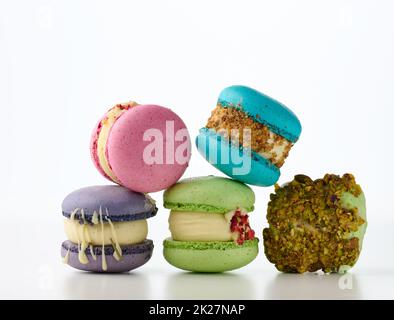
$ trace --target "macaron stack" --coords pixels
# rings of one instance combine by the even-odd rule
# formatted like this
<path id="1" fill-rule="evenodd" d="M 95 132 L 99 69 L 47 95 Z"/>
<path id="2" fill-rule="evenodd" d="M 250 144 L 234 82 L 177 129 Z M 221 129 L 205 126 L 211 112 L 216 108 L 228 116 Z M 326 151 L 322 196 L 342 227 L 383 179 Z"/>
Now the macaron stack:
<path id="1" fill-rule="evenodd" d="M 132 270 L 146 263 L 151 257 L 153 250 L 153 242 L 147 238 L 148 228 L 146 219 L 155 216 L 158 210 L 154 200 L 146 193 L 162 190 L 174 184 L 182 175 L 187 168 L 190 157 L 190 139 L 184 122 L 172 110 L 156 105 L 139 105 L 133 101 L 115 105 L 100 119 L 94 129 L 91 137 L 90 152 L 94 165 L 103 176 L 117 185 L 91 186 L 74 191 L 65 198 L 62 205 L 65 231 L 68 239 L 61 245 L 61 255 L 65 263 L 77 269 L 96 272 L 124 272 Z M 159 154 L 156 150 L 163 150 L 162 141 L 171 146 L 165 148 L 166 154 Z"/>
<path id="2" fill-rule="evenodd" d="M 275 193 L 271 193 L 267 217 L 269 227 L 263 230 L 264 251 L 267 258 L 279 271 L 294 273 L 322 271 L 327 273 L 345 272 L 354 266 L 359 257 L 367 224 L 364 194 L 351 173 L 340 176 L 328 174 L 321 179 L 313 180 L 305 175 L 296 175 L 294 180 L 281 186 L 277 184 L 281 169 L 291 149 L 300 137 L 302 128 L 297 116 L 286 106 L 264 94 L 245 86 L 231 86 L 221 91 L 216 105 L 204 127 L 200 130 L 196 140 L 197 149 L 205 159 L 229 178 L 210 176 L 190 178 L 179 181 L 189 163 L 191 146 L 188 131 L 182 119 L 169 109 L 156 105 L 141 105 L 133 101 L 115 105 L 98 122 L 91 137 L 90 154 L 96 169 L 114 185 L 87 187 L 74 191 L 64 199 L 62 206 L 65 230 L 68 240 L 62 243 L 61 254 L 64 262 L 77 269 L 96 272 L 126 272 L 143 265 L 151 258 L 154 243 L 147 238 L 148 230 L 147 219 L 156 215 L 158 209 L 148 193 L 165 190 L 163 197 L 164 207 L 170 210 L 168 222 L 171 236 L 163 241 L 163 254 L 168 263 L 182 270 L 207 273 L 230 271 L 246 266 L 257 257 L 259 241 L 250 225 L 249 216 L 255 205 L 255 194 L 247 184 L 265 187 L 275 185 Z"/>
<path id="3" fill-rule="evenodd" d="M 258 239 L 249 224 L 248 212 L 253 211 L 255 198 L 252 190 L 243 183 L 260 186 L 270 186 L 278 181 L 280 174 L 280 170 L 292 146 L 299 138 L 301 131 L 301 125 L 297 117 L 287 107 L 275 100 L 253 89 L 243 86 L 233 86 L 225 89 L 220 93 L 216 108 L 212 112 L 205 127 L 201 129 L 196 141 L 197 149 L 214 166 L 233 179 L 228 179 L 210 176 L 184 180 L 167 189 L 164 195 L 164 206 L 170 210 L 169 226 L 172 237 L 164 241 L 164 257 L 170 264 L 181 269 L 200 272 L 223 272 L 243 267 L 252 261 L 258 254 Z"/>

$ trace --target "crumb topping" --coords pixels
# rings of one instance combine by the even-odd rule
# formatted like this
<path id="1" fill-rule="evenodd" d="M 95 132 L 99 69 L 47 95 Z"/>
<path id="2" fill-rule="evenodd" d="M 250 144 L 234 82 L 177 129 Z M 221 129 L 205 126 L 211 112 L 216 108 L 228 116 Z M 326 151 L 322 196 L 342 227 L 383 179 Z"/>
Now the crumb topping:
<path id="1" fill-rule="evenodd" d="M 278 167 L 282 166 L 293 144 L 283 137 L 272 132 L 267 126 L 255 121 L 242 111 L 237 109 L 224 107 L 217 105 L 215 109 L 212 111 L 211 116 L 208 120 L 206 127 L 219 132 L 231 141 L 239 144 L 245 147 L 251 148 L 254 152 L 258 153 L 269 160 Z M 251 132 L 251 138 L 244 137 L 243 129 L 249 129 Z M 232 129 L 238 130 L 231 132 Z"/>

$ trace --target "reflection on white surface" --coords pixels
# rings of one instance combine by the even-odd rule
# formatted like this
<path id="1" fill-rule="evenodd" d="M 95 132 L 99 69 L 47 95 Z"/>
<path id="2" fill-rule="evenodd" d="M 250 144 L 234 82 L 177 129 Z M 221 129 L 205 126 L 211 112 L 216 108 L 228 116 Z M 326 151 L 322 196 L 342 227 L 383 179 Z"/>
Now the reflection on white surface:
<path id="1" fill-rule="evenodd" d="M 362 299 L 362 292 L 360 287 L 357 282 L 357 278 L 353 273 L 339 274 L 322 274 L 318 273 L 296 274 L 286 274 L 280 273 L 267 285 L 263 299 Z"/>
<path id="2" fill-rule="evenodd" d="M 253 299 L 255 296 L 254 288 L 248 277 L 238 274 L 227 273 L 215 274 L 210 274 L 182 272 L 182 273 L 172 275 L 168 277 L 165 288 L 165 299 Z"/>
<path id="3" fill-rule="evenodd" d="M 99 274 L 84 272 L 73 272 L 63 279 L 62 283 L 64 298 L 69 299 L 150 299 L 150 287 L 148 277 L 142 273 L 107 274 Z"/>
<path id="4" fill-rule="evenodd" d="M 17 239 L 14 243 L 14 249 L 8 252 L 7 261 L 20 261 L 20 252 L 24 252 L 24 261 L 29 261 L 29 265 L 18 263 L 4 263 L 0 265 L 0 298 L 45 299 L 224 299 L 392 299 L 394 295 L 394 260 L 390 250 L 382 247 L 382 243 L 394 243 L 394 235 L 372 225 L 360 260 L 354 270 L 345 275 L 347 282 L 343 275 L 306 274 L 301 275 L 280 273 L 266 261 L 263 251 L 251 264 L 239 270 L 221 274 L 195 274 L 182 271 L 170 266 L 163 258 L 158 244 L 151 261 L 133 272 L 122 274 L 97 274 L 79 271 L 63 264 L 60 259 L 59 246 L 64 237 L 62 231 L 62 220 L 57 223 L 43 221 L 34 228 L 22 224 L 16 229 L 7 228 L 0 234 L 0 238 L 5 244 L 10 238 L 10 231 Z M 34 239 L 39 245 L 33 250 L 25 250 L 28 239 Z M 18 225 L 16 221 L 8 220 L 6 225 Z M 161 240 L 155 235 L 155 244 Z"/>
<path id="5" fill-rule="evenodd" d="M 10 219 L 2 221 L 4 225 L 17 225 L 19 228 L 5 228 L 0 235 L 0 240 L 4 243 L 8 243 L 11 237 L 15 237 L 14 250 L 7 251 L 7 262 L 0 264 L 0 298 L 31 299 L 188 299 L 196 300 L 201 299 L 394 299 L 394 262 L 391 247 L 384 247 L 381 243 L 390 244 L 394 243 L 394 234 L 386 232 L 383 228 L 371 224 L 362 256 L 356 267 L 345 275 L 351 282 L 346 282 L 342 275 L 307 274 L 300 275 L 279 273 L 266 259 L 263 252 L 249 265 L 244 268 L 223 274 L 194 274 L 179 270 L 166 263 L 161 253 L 159 235 L 153 235 L 156 246 L 152 259 L 146 265 L 129 273 L 121 274 L 97 274 L 79 271 L 61 263 L 59 245 L 64 238 L 61 219 L 57 222 L 42 220 L 35 225 L 22 224 Z M 39 244 L 34 249 L 26 250 L 26 243 L 33 240 Z M 19 262 L 23 251 L 23 259 L 30 263 L 9 263 L 9 261 Z"/>

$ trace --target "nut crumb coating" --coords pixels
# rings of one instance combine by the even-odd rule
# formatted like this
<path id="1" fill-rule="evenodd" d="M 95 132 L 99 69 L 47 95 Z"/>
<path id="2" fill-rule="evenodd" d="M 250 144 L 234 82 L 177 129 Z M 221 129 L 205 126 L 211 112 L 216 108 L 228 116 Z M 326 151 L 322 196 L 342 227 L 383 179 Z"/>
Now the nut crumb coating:
<path id="1" fill-rule="evenodd" d="M 248 147 L 257 153 L 269 160 L 279 168 L 283 165 L 293 144 L 282 136 L 274 133 L 266 126 L 254 120 L 242 111 L 234 108 L 223 107 L 217 104 L 217 107 L 212 111 L 211 116 L 208 120 L 206 127 L 218 131 L 224 131 L 224 135 L 231 140 L 233 140 L 244 147 Z M 244 139 L 243 130 L 246 129 L 251 129 L 251 140 Z M 239 134 L 235 136 L 230 131 L 234 129 L 238 130 Z"/>
<path id="2" fill-rule="evenodd" d="M 265 253 L 269 261 L 274 264 L 279 271 L 293 273 L 315 272 L 321 269 L 324 273 L 338 272 L 341 266 L 354 266 L 360 254 L 359 238 L 350 236 L 355 232 L 366 222 L 359 214 L 357 208 L 345 209 L 341 203 L 341 196 L 345 191 L 357 197 L 363 192 L 352 174 L 345 174 L 341 177 L 333 174 L 326 174 L 323 179 L 314 180 L 304 175 L 296 175 L 293 181 L 282 187 L 275 185 L 275 193 L 271 194 L 267 212 L 269 227 L 263 230 Z"/>

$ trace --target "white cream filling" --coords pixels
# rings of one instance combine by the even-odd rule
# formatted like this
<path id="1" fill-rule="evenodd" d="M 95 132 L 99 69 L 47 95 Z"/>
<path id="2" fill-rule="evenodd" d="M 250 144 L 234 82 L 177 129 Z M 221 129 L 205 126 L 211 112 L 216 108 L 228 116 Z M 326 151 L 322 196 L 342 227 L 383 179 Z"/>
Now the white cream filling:
<path id="1" fill-rule="evenodd" d="M 109 134 L 112 127 L 116 121 L 122 114 L 129 109 L 123 109 L 116 105 L 115 107 L 108 111 L 105 118 L 101 122 L 101 129 L 98 136 L 97 143 L 97 154 L 99 161 L 100 166 L 106 175 L 110 177 L 113 182 L 119 183 L 119 182 L 114 174 L 111 169 L 108 160 L 106 156 L 106 146 Z M 121 105 L 127 105 L 131 107 L 135 106 L 138 104 L 132 101 Z"/>
<path id="2" fill-rule="evenodd" d="M 64 222 L 64 227 L 67 238 L 71 241 L 75 243 L 81 242 L 83 238 L 89 244 L 91 244 L 95 246 L 104 244 L 105 245 L 110 245 L 114 244 L 119 245 L 128 245 L 143 242 L 146 238 L 148 233 L 147 220 L 142 220 L 123 222 L 103 223 L 103 231 L 100 224 L 95 225 L 85 224 L 80 224 L 80 221 L 66 219 Z"/>
<path id="3" fill-rule="evenodd" d="M 230 229 L 231 225 L 231 220 L 236 211 L 232 211 L 225 214 L 217 213 L 194 212 L 178 211 L 172 210 L 168 219 L 170 231 L 173 239 L 179 241 L 225 241 L 236 240 L 238 237 L 238 233 L 232 233 Z M 247 214 L 246 210 L 241 210 L 241 214 Z"/>
<path id="4" fill-rule="evenodd" d="M 122 260 L 122 252 L 121 245 L 129 245 L 143 242 L 146 238 L 148 232 L 147 221 L 143 220 L 124 222 L 112 222 L 108 215 L 108 210 L 104 216 L 101 207 L 98 213 L 94 212 L 91 225 L 86 221 L 83 209 L 76 208 L 71 214 L 69 219 L 64 220 L 64 228 L 68 239 L 72 242 L 78 244 L 78 259 L 81 264 L 86 264 L 90 262 L 85 251 L 89 248 L 93 260 L 97 259 L 93 246 L 100 245 L 104 253 L 104 245 L 112 245 L 114 250 L 113 256 L 118 261 Z M 105 254 L 102 254 L 102 270 L 107 271 L 107 264 Z M 75 215 L 79 210 L 82 220 L 81 224 L 79 220 L 75 220 Z M 69 257 L 69 250 L 63 260 L 63 262 L 68 263 Z"/>

